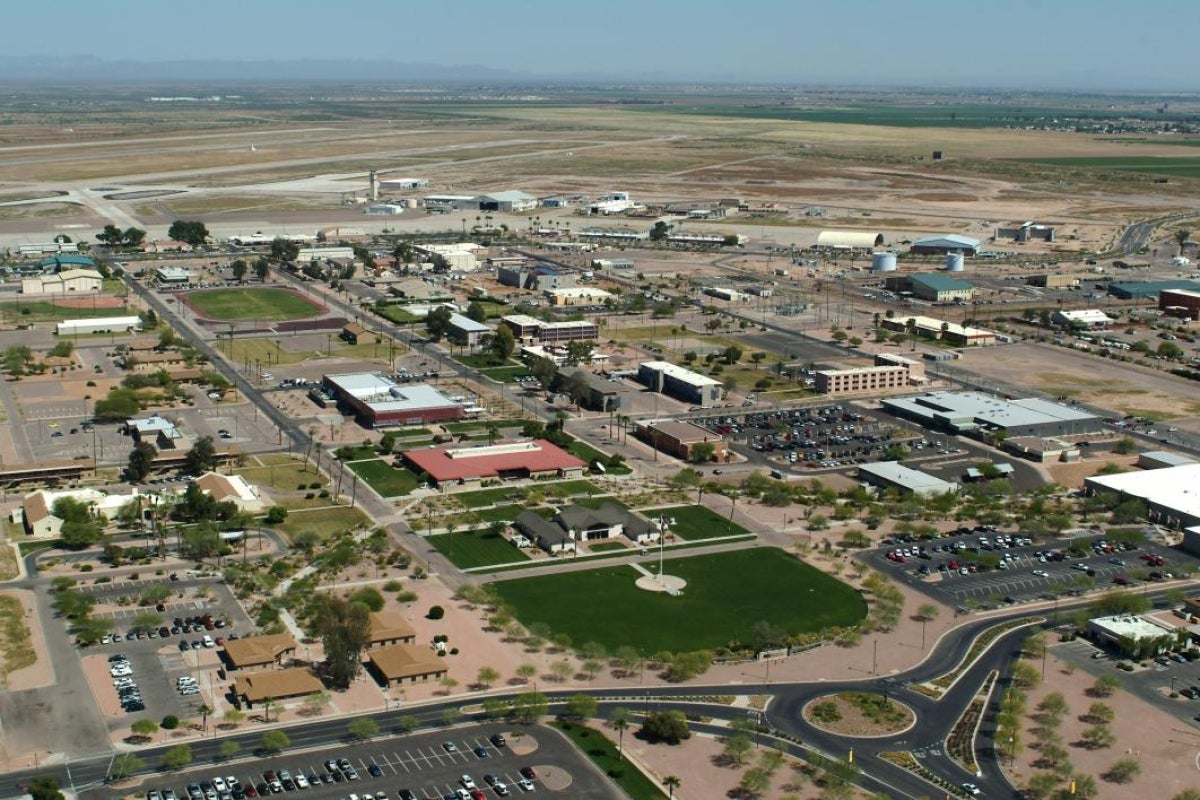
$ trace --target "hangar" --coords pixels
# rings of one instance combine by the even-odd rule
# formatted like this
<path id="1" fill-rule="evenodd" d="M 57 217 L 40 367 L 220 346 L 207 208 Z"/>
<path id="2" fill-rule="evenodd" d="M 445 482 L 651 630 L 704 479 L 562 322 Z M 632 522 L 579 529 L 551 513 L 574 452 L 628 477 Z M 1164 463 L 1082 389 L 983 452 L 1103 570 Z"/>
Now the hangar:
<path id="1" fill-rule="evenodd" d="M 824 249 L 845 250 L 871 250 L 884 244 L 884 238 L 883 233 L 864 231 L 830 230 L 819 231 L 816 247 Z"/>
<path id="2" fill-rule="evenodd" d="M 944 236 L 928 237 L 916 240 L 912 243 L 910 250 L 913 254 L 936 255 L 942 255 L 953 252 L 960 252 L 966 255 L 976 256 L 982 240 L 975 239 L 957 234 L 949 234 Z"/>

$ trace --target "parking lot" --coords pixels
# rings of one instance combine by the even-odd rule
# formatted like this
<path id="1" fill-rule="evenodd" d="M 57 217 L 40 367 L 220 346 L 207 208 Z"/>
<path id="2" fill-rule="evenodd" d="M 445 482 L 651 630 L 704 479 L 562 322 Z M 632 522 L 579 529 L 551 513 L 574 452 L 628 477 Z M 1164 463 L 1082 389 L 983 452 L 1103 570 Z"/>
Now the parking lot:
<path id="1" fill-rule="evenodd" d="M 191 717 L 201 705 L 214 706 L 214 694 L 224 690 L 216 674 L 220 665 L 217 652 L 224 640 L 252 633 L 255 627 L 225 586 L 187 577 L 174 582 L 167 576 L 158 576 L 152 579 L 77 588 L 94 596 L 98 606 L 116 605 L 120 597 L 135 598 L 133 603 L 95 611 L 92 616 L 113 620 L 112 634 L 109 640 L 82 651 L 86 670 L 99 704 L 118 727 L 135 715 L 159 718 L 168 714 Z M 160 585 L 171 588 L 172 596 L 155 605 L 138 605 L 136 598 Z M 129 669 L 113 671 L 118 655 Z M 203 586 L 208 592 L 208 597 L 196 597 L 193 590 Z M 158 620 L 156 624 L 137 626 L 141 618 Z"/>
<path id="2" fill-rule="evenodd" d="M 1123 547 L 1099 534 L 1054 539 L 1035 543 L 1017 533 L 999 534 L 993 529 L 981 528 L 930 541 L 890 541 L 867 557 L 874 566 L 955 607 L 988 607 L 1057 597 L 1064 594 L 1079 594 L 1091 587 L 1149 585 L 1168 578 L 1174 565 L 1177 571 L 1199 564 L 1200 560 L 1175 549 L 1145 541 Z"/>
<path id="3" fill-rule="evenodd" d="M 523 727 L 518 735 L 498 723 L 466 727 L 443 733 L 414 734 L 293 755 L 280 754 L 226 767 L 210 767 L 147 782 L 147 800 L 237 800 L 269 794 L 297 794 L 312 800 L 406 800 L 417 799 L 476 800 L 482 797 L 512 796 L 542 792 L 586 800 L 615 800 L 623 796 L 558 733 L 540 726 Z"/>

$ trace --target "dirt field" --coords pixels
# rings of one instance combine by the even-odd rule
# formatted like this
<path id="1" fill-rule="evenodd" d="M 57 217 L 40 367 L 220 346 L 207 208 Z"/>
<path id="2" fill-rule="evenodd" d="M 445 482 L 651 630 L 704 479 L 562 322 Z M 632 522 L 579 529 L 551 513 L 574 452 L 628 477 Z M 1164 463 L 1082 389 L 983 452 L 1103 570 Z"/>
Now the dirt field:
<path id="1" fill-rule="evenodd" d="M 96 296 L 98 297 L 56 298 L 52 300 L 54 305 L 66 308 L 115 308 L 127 303 L 125 299 L 115 296 Z"/>

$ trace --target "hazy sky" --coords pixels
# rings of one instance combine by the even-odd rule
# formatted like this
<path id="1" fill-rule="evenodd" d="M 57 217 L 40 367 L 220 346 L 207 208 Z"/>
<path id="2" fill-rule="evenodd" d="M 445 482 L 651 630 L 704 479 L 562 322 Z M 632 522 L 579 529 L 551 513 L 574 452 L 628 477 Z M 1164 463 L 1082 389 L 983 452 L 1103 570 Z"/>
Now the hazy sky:
<path id="1" fill-rule="evenodd" d="M 375 59 L 454 65 L 472 64 L 546 76 L 584 74 L 621 78 L 863 83 L 877 82 L 952 85 L 1200 89 L 1196 59 L 1200 0 L 748 0 L 486 0 L 206 0 L 184 3 L 143 0 L 29 0 L 5 5 L 5 56 L 90 54 L 109 60 L 234 59 L 238 60 Z"/>

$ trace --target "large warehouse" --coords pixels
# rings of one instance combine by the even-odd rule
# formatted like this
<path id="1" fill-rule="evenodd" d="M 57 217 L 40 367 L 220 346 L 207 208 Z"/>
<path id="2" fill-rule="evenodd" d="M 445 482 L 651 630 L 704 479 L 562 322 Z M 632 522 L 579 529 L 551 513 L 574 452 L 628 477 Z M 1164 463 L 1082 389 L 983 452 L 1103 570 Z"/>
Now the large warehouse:
<path id="1" fill-rule="evenodd" d="M 915 421 L 932 428 L 957 433 L 1003 433 L 1006 437 L 1021 436 L 1054 436 L 1089 433 L 1099 429 L 1100 418 L 1076 408 L 1036 398 L 1008 400 L 977 392 L 954 392 L 940 391 L 914 396 L 881 399 L 881 403 L 887 411 L 899 417 Z"/>
<path id="2" fill-rule="evenodd" d="M 909 249 L 913 254 L 934 255 L 942 255 L 953 252 L 958 252 L 972 256 L 976 255 L 981 244 L 981 240 L 975 239 L 957 234 L 950 234 L 942 236 L 930 237 L 915 240 Z"/>
<path id="3" fill-rule="evenodd" d="M 81 335 L 104 333 L 123 333 L 141 329 L 142 322 L 139 316 L 114 316 L 108 317 L 68 320 L 56 324 L 56 332 L 58 336 Z"/>
<path id="4" fill-rule="evenodd" d="M 321 383 L 337 400 L 340 407 L 354 414 L 362 425 L 370 428 L 394 425 L 422 424 L 456 420 L 464 415 L 463 405 L 453 401 L 429 384 L 399 384 L 379 374 L 367 373 L 324 375 Z"/>
<path id="5" fill-rule="evenodd" d="M 585 462 L 547 441 L 539 440 L 512 442 L 485 446 L 465 447 L 453 446 L 424 448 L 405 451 L 401 454 L 407 466 L 415 472 L 428 474 L 430 479 L 441 486 L 451 484 L 462 485 L 479 483 L 485 480 L 582 476 L 587 467 Z"/>
<path id="6" fill-rule="evenodd" d="M 870 231 L 823 230 L 819 232 L 815 247 L 820 249 L 841 250 L 858 250 L 867 251 L 883 245 L 884 237 L 882 233 Z"/>
<path id="7" fill-rule="evenodd" d="M 885 279 L 885 284 L 888 289 L 902 293 L 910 293 L 919 299 L 937 303 L 944 303 L 971 299 L 973 295 L 973 284 L 942 273 L 921 273 L 909 275 L 898 275 Z"/>
<path id="8" fill-rule="evenodd" d="M 1167 526 L 1190 527 L 1200 525 L 1200 463 L 1191 463 L 1172 467 L 1108 475 L 1099 475 L 1085 479 L 1084 489 L 1087 494 L 1114 492 L 1126 498 L 1139 498 L 1147 504 L 1150 519 Z"/>
<path id="9" fill-rule="evenodd" d="M 905 466 L 895 461 L 885 461 L 859 465 L 858 477 L 865 482 L 882 489 L 896 489 L 902 493 L 926 497 L 930 497 L 958 491 L 958 484 L 940 479 L 934 476 Z"/>

